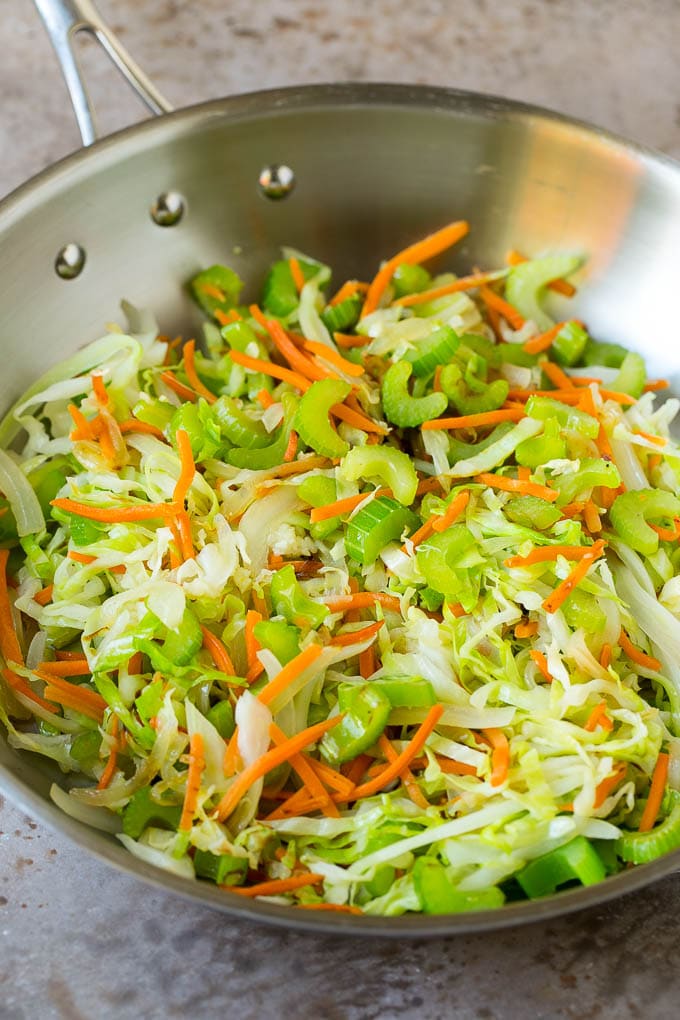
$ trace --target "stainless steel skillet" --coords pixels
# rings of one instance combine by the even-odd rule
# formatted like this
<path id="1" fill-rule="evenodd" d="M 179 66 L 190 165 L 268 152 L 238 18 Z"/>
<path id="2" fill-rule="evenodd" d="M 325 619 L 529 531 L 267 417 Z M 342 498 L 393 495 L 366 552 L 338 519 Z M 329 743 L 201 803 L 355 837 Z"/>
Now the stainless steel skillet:
<path id="1" fill-rule="evenodd" d="M 1 331 L 5 369 L 0 379 L 0 402 L 6 406 L 43 369 L 98 334 L 116 314 L 120 297 L 156 309 L 165 330 L 188 331 L 198 323 L 181 285 L 195 270 L 213 261 L 229 261 L 244 278 L 257 280 L 284 242 L 328 260 L 338 271 L 371 273 L 381 258 L 446 221 L 465 215 L 473 225 L 469 240 L 457 253 L 460 268 L 501 264 L 506 248 L 516 245 L 533 254 L 548 250 L 579 250 L 590 256 L 575 307 L 595 335 L 644 351 L 653 373 L 679 377 L 680 347 L 673 333 L 676 282 L 680 268 L 680 167 L 648 151 L 571 120 L 508 101 L 466 93 L 415 87 L 335 85 L 282 90 L 222 100 L 175 113 L 120 133 L 60 163 L 19 190 L 0 206 L 0 278 L 3 288 Z M 290 910 L 237 900 L 206 884 L 190 884 L 141 863 L 111 839 L 64 816 L 47 798 L 54 774 L 48 765 L 15 752 L 0 740 L 0 784 L 27 810 L 124 870 L 235 915 L 293 927 L 397 936 L 423 936 L 494 928 L 549 917 L 618 896 L 678 868 L 677 853 L 588 889 L 491 913 L 433 918 L 357 918 Z M 95 32 L 126 68 L 156 113 L 168 106 L 120 50 L 89 2 L 38 3 L 63 47 L 78 28 Z M 87 144 L 95 135 L 73 61 L 65 65 Z M 271 177 L 282 194 L 274 201 Z"/>

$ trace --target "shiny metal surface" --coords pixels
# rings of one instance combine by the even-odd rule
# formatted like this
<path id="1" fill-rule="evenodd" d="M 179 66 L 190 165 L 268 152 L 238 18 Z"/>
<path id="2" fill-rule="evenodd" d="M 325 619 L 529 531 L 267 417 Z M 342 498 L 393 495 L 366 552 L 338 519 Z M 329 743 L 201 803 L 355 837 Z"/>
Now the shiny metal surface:
<path id="1" fill-rule="evenodd" d="M 150 111 L 157 114 L 170 112 L 173 108 L 133 59 L 101 17 L 91 0 L 35 0 L 36 7 L 42 18 L 58 59 L 69 93 L 84 146 L 92 144 L 97 137 L 96 117 L 79 67 L 74 41 L 76 34 L 85 32 L 95 37 L 115 65 Z"/>
<path id="2" fill-rule="evenodd" d="M 210 103 L 125 131 L 61 163 L 19 190 L 0 207 L 0 275 L 6 292 L 2 339 L 6 368 L 0 381 L 0 404 L 5 407 L 39 372 L 103 331 L 104 324 L 115 318 L 120 297 L 155 309 L 165 333 L 196 329 L 199 319 L 181 286 L 194 271 L 214 261 L 228 261 L 245 280 L 256 280 L 284 243 L 331 262 L 338 274 L 371 275 L 381 258 L 444 222 L 465 216 L 473 229 L 453 257 L 454 269 L 498 265 L 512 245 L 532 254 L 553 250 L 576 250 L 589 256 L 571 312 L 583 318 L 597 338 L 619 341 L 645 353 L 652 373 L 680 378 L 680 345 L 674 343 L 672 301 L 680 267 L 680 169 L 669 160 L 579 123 L 512 102 L 455 91 L 413 87 L 340 85 L 280 90 Z M 397 936 L 430 935 L 496 928 L 553 916 L 618 896 L 680 867 L 678 853 L 617 876 L 598 886 L 492 912 L 449 917 L 357 918 L 298 912 L 239 900 L 208 886 L 162 874 L 128 855 L 115 841 L 64 816 L 47 799 L 54 774 L 48 764 L 13 751 L 0 739 L 0 785 L 31 812 L 122 869 L 233 914 L 299 928 Z M 284 203 L 264 200 L 258 182 L 260 171 L 274 161 L 295 168 L 296 187 Z M 156 195 L 175 190 L 186 198 L 186 212 L 174 230 L 159 230 L 148 214 Z M 65 283 L 53 271 L 54 253 L 74 236 L 87 252 L 87 264 L 78 278 Z M 561 316 L 567 305 L 555 296 L 554 313 Z M 35 279 L 41 280 L 41 301 L 35 302 Z"/>
<path id="3" fill-rule="evenodd" d="M 55 260 L 55 271 L 60 278 L 68 280 L 76 278 L 82 271 L 86 261 L 86 253 L 82 247 L 74 242 L 69 242 L 60 249 Z"/>
<path id="4" fill-rule="evenodd" d="M 267 198 L 274 200 L 279 200 L 288 196 L 292 191 L 295 185 L 295 174 L 291 167 L 284 165 L 274 164 L 264 167 L 260 173 L 258 181 L 262 194 Z"/>
<path id="5" fill-rule="evenodd" d="M 163 192 L 153 203 L 150 210 L 151 217 L 157 225 L 165 227 L 175 226 L 181 219 L 185 210 L 185 201 L 182 195 L 175 191 Z"/>

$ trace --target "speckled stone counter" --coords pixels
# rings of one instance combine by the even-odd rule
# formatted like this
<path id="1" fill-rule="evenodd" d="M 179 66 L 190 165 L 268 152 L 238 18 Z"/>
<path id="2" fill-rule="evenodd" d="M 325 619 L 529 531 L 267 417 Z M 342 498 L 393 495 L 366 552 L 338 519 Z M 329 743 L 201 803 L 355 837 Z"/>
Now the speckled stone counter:
<path id="1" fill-rule="evenodd" d="M 680 930 L 680 881 L 674 877 L 605 907 L 546 924 L 496 934 L 428 942 L 363 941 L 294 934 L 239 923 L 146 886 L 93 859 L 0 799 L 0 1020 L 111 1020 L 225 1016 L 256 1020 L 293 1016 L 301 1020 L 355 1020 L 456 1017 L 464 1020 L 580 1018 L 671 1018 L 678 1015 L 680 972 L 675 961 Z M 441 84 L 497 93 L 559 109 L 680 156 L 680 74 L 677 63 L 680 11 L 678 0 L 560 0 L 528 2 L 487 0 L 333 0 L 193 0 L 101 0 L 100 9 L 169 99 L 178 106 L 228 93 L 293 83 L 339 80 L 387 80 Z M 0 195 L 78 145 L 78 136 L 51 50 L 30 2 L 0 0 Z M 109 131 L 143 116 L 137 102 L 90 43 L 82 51 L 103 131 Z"/>

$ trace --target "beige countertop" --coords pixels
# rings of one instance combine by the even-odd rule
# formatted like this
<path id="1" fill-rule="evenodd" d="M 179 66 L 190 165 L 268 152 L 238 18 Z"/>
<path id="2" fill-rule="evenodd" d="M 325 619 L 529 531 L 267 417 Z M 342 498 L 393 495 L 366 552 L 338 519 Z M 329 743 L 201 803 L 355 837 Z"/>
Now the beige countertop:
<path id="1" fill-rule="evenodd" d="M 615 1019 L 676 1017 L 680 980 L 674 960 L 680 929 L 680 884 L 674 877 L 610 905 L 545 924 L 488 935 L 422 942 L 361 941 L 294 934 L 240 923 L 144 885 L 90 857 L 0 799 L 0 1020 L 213 1017 L 372 1020 L 454 1017 L 466 1020 L 581 1018 Z M 492 92 L 558 109 L 680 157 L 680 74 L 677 63 L 680 11 L 678 0 L 544 0 L 412 0 L 407 4 L 391 0 L 259 0 L 101 0 L 101 10 L 160 88 L 177 107 L 224 94 L 280 85 L 338 80 L 421 82 Z M 0 0 L 0 195 L 79 145 L 77 131 L 54 58 L 32 3 Z M 83 58 L 104 131 L 120 127 L 143 115 L 134 98 L 90 43 L 83 46 Z"/>

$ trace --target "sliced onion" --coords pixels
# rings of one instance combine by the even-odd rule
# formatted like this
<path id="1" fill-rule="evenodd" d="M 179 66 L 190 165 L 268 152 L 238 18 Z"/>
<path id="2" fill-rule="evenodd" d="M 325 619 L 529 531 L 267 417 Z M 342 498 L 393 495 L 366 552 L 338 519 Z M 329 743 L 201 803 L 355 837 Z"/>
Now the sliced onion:
<path id="1" fill-rule="evenodd" d="M 4 494 L 9 502 L 17 524 L 17 532 L 20 537 L 41 532 L 45 529 L 45 521 L 43 513 L 36 495 L 28 480 L 16 463 L 4 450 L 0 450 L 0 489 Z"/>

